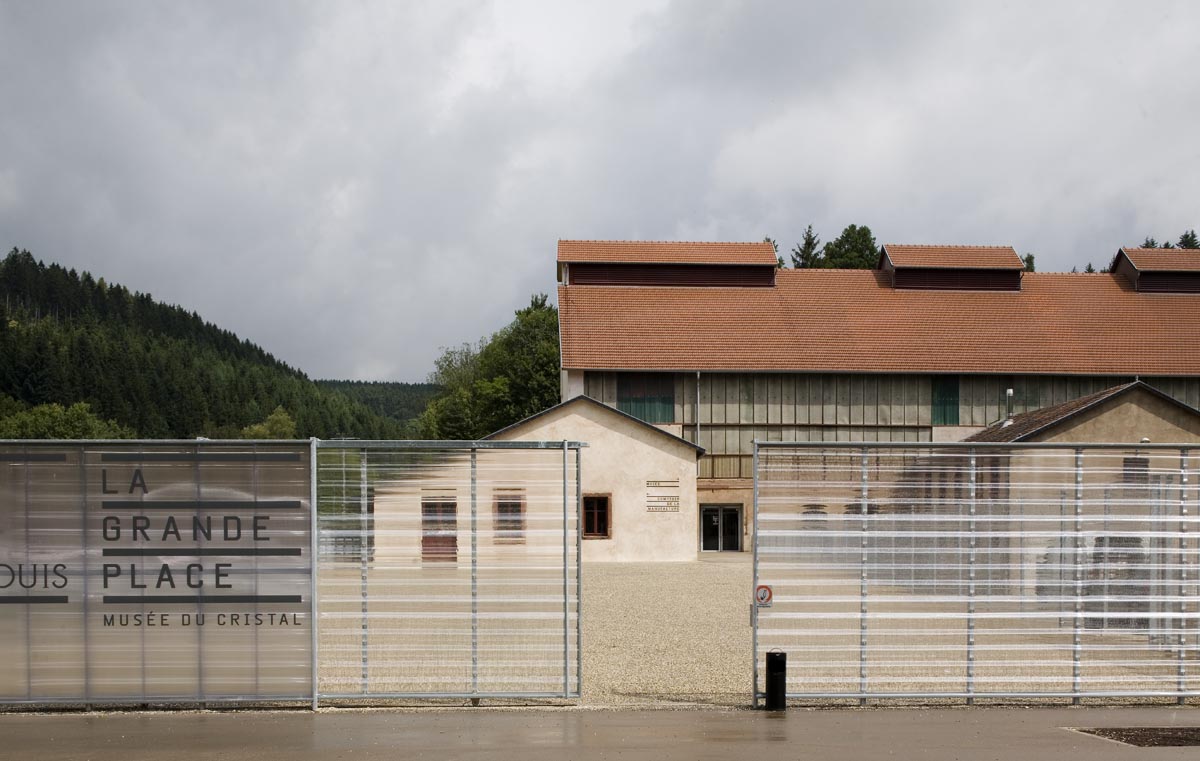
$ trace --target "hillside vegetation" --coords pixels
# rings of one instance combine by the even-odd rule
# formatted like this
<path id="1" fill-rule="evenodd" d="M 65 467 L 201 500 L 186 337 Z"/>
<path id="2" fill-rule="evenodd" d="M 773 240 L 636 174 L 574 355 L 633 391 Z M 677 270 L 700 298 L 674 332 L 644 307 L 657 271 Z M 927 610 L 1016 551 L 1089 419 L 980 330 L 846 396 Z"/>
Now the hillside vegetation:
<path id="1" fill-rule="evenodd" d="M 433 383 L 376 382 L 368 381 L 336 380 L 316 380 L 317 385 L 326 390 L 341 393 L 352 400 L 362 404 L 375 413 L 391 420 L 406 424 L 406 428 L 411 428 L 413 423 L 440 390 L 440 386 Z"/>
<path id="2" fill-rule="evenodd" d="M 38 420 L 52 419 L 86 436 L 137 436 L 149 438 L 236 438 L 260 424 L 281 407 L 294 422 L 297 436 L 376 438 L 402 437 L 404 424 L 341 391 L 334 382 L 323 387 L 254 344 L 203 320 L 199 315 L 83 273 L 38 261 L 28 252 L 14 249 L 0 264 L 0 435 L 36 435 Z M 409 418 L 412 409 L 399 406 Z"/>

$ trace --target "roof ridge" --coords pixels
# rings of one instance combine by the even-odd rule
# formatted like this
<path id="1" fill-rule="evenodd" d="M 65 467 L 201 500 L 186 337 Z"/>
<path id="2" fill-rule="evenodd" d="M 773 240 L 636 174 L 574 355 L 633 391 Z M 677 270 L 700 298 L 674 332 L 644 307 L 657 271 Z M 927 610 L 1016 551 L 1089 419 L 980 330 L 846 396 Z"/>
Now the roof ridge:
<path id="1" fill-rule="evenodd" d="M 883 243 L 884 248 L 888 246 L 911 248 L 944 249 L 994 249 L 1017 250 L 1010 244 L 999 244 L 995 245 L 987 244 L 928 244 L 894 243 Z"/>
<path id="2" fill-rule="evenodd" d="M 772 246 L 767 241 L 719 241 L 665 240 L 617 239 L 559 239 L 557 243 L 593 243 L 616 244 L 644 245 L 649 244 L 680 245 L 751 245 Z"/>

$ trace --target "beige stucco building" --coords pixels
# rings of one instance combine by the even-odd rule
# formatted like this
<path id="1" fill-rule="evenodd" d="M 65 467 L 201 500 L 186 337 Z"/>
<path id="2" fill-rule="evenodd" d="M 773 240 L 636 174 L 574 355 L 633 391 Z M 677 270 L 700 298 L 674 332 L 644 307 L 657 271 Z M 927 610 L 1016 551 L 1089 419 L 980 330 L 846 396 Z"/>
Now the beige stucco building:
<path id="1" fill-rule="evenodd" d="M 681 438 L 582 395 L 548 409 L 487 437 L 500 440 L 568 440 L 586 442 L 581 469 L 583 526 L 582 561 L 672 561 L 695 560 L 697 553 L 697 460 L 704 450 Z"/>

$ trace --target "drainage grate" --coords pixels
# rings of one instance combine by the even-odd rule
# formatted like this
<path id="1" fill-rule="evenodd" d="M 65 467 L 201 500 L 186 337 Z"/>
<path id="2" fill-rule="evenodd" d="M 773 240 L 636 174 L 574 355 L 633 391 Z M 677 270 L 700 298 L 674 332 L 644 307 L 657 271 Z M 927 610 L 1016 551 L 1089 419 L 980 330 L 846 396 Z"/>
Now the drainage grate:
<path id="1" fill-rule="evenodd" d="M 1121 727 L 1119 728 L 1080 728 L 1076 731 L 1094 735 L 1135 747 L 1200 746 L 1200 727 Z"/>

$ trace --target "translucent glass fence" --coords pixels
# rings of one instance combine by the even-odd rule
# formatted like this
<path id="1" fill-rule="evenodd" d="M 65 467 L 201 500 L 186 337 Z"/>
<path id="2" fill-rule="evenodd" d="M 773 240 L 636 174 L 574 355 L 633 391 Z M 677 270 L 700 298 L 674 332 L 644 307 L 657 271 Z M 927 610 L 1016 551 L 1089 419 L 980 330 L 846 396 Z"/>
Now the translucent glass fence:
<path id="1" fill-rule="evenodd" d="M 878 444 L 864 445 L 761 443 L 756 447 L 755 583 L 771 588 L 769 607 L 757 606 L 754 634 L 755 701 L 762 696 L 765 654 L 778 648 L 788 654 L 788 697 L 916 698 L 1169 696 L 1181 699 L 1200 694 L 1197 589 L 1196 455 L 1180 448 L 1114 446 Z"/>
<path id="2" fill-rule="evenodd" d="M 311 693 L 310 589 L 310 478 L 308 442 L 0 442 L 0 703 L 128 703 L 306 699 Z"/>
<path id="3" fill-rule="evenodd" d="M 320 699 L 403 697 L 578 697 L 580 684 L 579 445 L 561 442 L 321 442 L 318 449 L 318 690 Z"/>

